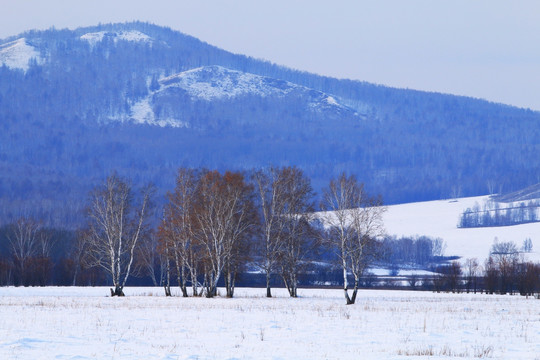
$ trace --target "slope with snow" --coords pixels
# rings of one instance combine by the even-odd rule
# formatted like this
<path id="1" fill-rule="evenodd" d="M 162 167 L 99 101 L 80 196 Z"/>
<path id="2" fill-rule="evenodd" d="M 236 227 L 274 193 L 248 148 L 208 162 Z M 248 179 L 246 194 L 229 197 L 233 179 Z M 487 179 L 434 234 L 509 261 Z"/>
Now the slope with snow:
<path id="1" fill-rule="evenodd" d="M 4 44 L 0 45 L 0 65 L 4 65 L 10 68 L 15 69 L 20 69 L 24 71 L 28 70 L 29 66 L 30 59 L 36 59 L 39 64 L 42 60 L 38 51 L 32 46 L 27 43 L 25 38 L 21 38 L 14 41 Z"/>
<path id="2" fill-rule="evenodd" d="M 178 128 L 188 128 L 190 127 L 188 123 L 184 122 L 180 119 L 171 118 L 157 119 L 152 108 L 151 102 L 149 97 L 148 97 L 136 103 L 131 107 L 131 111 L 130 118 L 134 122 L 138 124 L 144 124 L 153 125 L 157 126 L 164 127 L 168 126 Z"/>
<path id="3" fill-rule="evenodd" d="M 265 77 L 229 69 L 219 66 L 206 66 L 187 71 L 165 78 L 160 81 L 164 88 L 176 87 L 186 90 L 191 97 L 208 101 L 216 99 L 228 98 L 235 97 L 247 94 L 262 96 L 278 95 L 283 96 L 301 87 L 286 81 Z"/>
<path id="4" fill-rule="evenodd" d="M 285 96 L 297 92 L 309 93 L 312 97 L 312 105 L 316 106 L 322 103 L 329 106 L 344 107 L 337 102 L 335 98 L 321 92 L 310 89 L 287 81 L 229 69 L 221 66 L 206 66 L 187 71 L 165 78 L 160 81 L 163 86 L 162 91 L 168 88 L 176 87 L 185 90 L 192 98 L 209 101 L 216 99 L 231 98 L 249 94 L 263 97 L 270 96 Z"/>
<path id="5" fill-rule="evenodd" d="M 533 223 L 510 226 L 475 228 L 458 228 L 457 226 L 461 213 L 467 208 L 472 208 L 476 202 L 483 203 L 489 196 L 462 198 L 455 200 L 446 200 L 412 203 L 388 206 L 388 210 L 384 216 L 385 227 L 388 235 L 405 236 L 423 235 L 442 238 L 447 244 L 445 255 L 450 256 L 460 256 L 462 260 L 469 258 L 478 258 L 482 263 L 489 255 L 490 249 L 495 239 L 502 242 L 514 241 L 519 249 L 526 238 L 531 238 L 533 245 L 533 252 L 522 254 L 528 259 L 535 261 L 540 261 L 540 223 Z"/>
<path id="6" fill-rule="evenodd" d="M 80 39 L 87 41 L 93 46 L 102 41 L 106 38 L 113 40 L 114 42 L 121 41 L 127 41 L 148 43 L 152 43 L 153 39 L 147 35 L 139 31 L 133 30 L 128 31 L 110 32 L 104 31 L 89 33 L 80 36 Z"/>
<path id="7" fill-rule="evenodd" d="M 171 99 L 186 95 L 193 101 L 199 101 L 210 102 L 216 100 L 232 100 L 244 96 L 284 98 L 288 96 L 297 96 L 307 100 L 307 109 L 313 111 L 354 112 L 353 110 L 341 104 L 333 96 L 286 81 L 282 80 L 229 69 L 221 66 L 205 66 L 176 74 L 159 80 L 160 88 L 132 106 L 130 115 L 132 120 L 137 123 L 145 123 L 154 125 L 180 127 L 190 127 L 182 119 L 172 117 L 160 118 L 154 113 L 152 104 L 157 99 L 165 97 L 170 104 Z M 176 106 L 173 99 L 172 107 Z"/>

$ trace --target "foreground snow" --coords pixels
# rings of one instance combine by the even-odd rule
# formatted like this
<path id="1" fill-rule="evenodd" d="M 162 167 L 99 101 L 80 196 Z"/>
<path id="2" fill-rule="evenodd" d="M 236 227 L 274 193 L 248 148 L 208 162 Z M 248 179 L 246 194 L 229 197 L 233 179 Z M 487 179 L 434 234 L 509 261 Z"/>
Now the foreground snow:
<path id="1" fill-rule="evenodd" d="M 289 299 L 281 289 L 275 291 L 277 297 L 269 299 L 263 297 L 264 289 L 237 289 L 237 299 L 214 298 L 163 298 L 161 288 L 127 288 L 127 298 L 107 298 L 108 288 L 0 288 L 0 359 L 7 359 L 241 359 L 326 359 L 349 358 L 374 359 L 442 359 L 447 357 L 514 359 L 540 359 L 540 301 L 517 296 L 499 296 L 388 291 L 361 291 L 356 306 L 345 306 L 340 290 L 300 290 L 300 299 Z"/>

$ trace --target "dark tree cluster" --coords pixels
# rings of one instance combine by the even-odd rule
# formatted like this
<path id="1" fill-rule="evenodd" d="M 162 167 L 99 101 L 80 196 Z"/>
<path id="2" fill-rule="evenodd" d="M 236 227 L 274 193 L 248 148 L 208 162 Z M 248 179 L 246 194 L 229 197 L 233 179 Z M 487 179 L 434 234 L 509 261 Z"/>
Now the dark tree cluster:
<path id="1" fill-rule="evenodd" d="M 501 242 L 495 241 L 491 249 L 489 258 L 485 261 L 484 270 L 485 289 L 488 293 L 513 294 L 517 292 L 523 295 L 528 296 L 540 293 L 540 264 L 536 264 L 529 262 L 525 262 L 521 260 L 520 253 L 516 244 L 512 242 Z"/>
<path id="2" fill-rule="evenodd" d="M 424 288 L 436 291 L 459 292 L 484 292 L 490 294 L 520 294 L 524 296 L 535 296 L 540 298 L 540 264 L 522 260 L 517 245 L 513 242 L 500 242 L 496 240 L 492 246 L 489 256 L 483 265 L 483 270 L 477 259 L 466 259 L 463 265 L 456 261 L 446 265 L 440 266 L 434 269 L 438 275 L 424 279 Z"/>
<path id="3" fill-rule="evenodd" d="M 105 284 L 106 276 L 97 269 L 88 266 L 82 262 L 83 249 L 79 247 L 80 243 L 75 231 L 46 227 L 41 222 L 29 217 L 21 217 L 15 222 L 0 228 L 0 285 L 33 286 L 61 285 L 65 286 L 76 285 L 87 285 L 92 286 Z"/>
<path id="4" fill-rule="evenodd" d="M 443 260 L 445 245 L 443 240 L 439 238 L 433 238 L 425 236 L 407 237 L 402 237 L 398 238 L 394 236 L 384 238 L 381 243 L 381 254 L 379 261 L 386 266 L 392 269 L 409 268 L 429 269 L 435 264 L 439 263 Z"/>

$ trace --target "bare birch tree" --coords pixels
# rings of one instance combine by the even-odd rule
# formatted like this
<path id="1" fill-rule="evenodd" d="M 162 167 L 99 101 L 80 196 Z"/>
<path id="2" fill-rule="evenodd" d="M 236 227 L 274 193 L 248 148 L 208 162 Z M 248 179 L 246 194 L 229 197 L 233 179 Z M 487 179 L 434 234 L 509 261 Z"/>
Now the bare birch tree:
<path id="1" fill-rule="evenodd" d="M 113 174 L 107 178 L 104 184 L 95 188 L 90 195 L 90 202 L 87 213 L 88 227 L 88 258 L 91 263 L 102 268 L 110 275 L 115 290 L 111 289 L 111 296 L 124 296 L 123 289 L 132 271 L 136 250 L 140 240 L 145 235 L 147 218 L 149 217 L 151 196 L 153 192 L 153 187 L 149 186 L 142 191 L 142 198 L 138 207 L 135 207 L 131 185 L 117 175 Z"/>
<path id="2" fill-rule="evenodd" d="M 253 192 L 251 187 L 246 183 L 241 173 L 227 172 L 222 175 L 216 171 L 205 171 L 200 178 L 200 185 L 198 189 L 195 214 L 197 225 L 197 234 L 199 238 L 199 242 L 204 250 L 206 297 L 214 297 L 217 293 L 217 284 L 224 270 L 227 296 L 232 298 L 234 290 L 235 279 L 239 264 L 238 259 L 238 249 L 242 248 L 246 239 L 251 233 L 255 226 L 254 208 L 252 196 Z"/>
<path id="3" fill-rule="evenodd" d="M 161 274 L 165 266 L 165 261 L 163 256 L 159 253 L 158 248 L 159 244 L 156 236 L 154 232 L 150 232 L 148 235 L 140 239 L 140 243 L 137 249 L 134 275 L 139 276 L 147 275 L 151 279 L 153 286 L 161 286 L 161 282 L 163 277 Z"/>
<path id="4" fill-rule="evenodd" d="M 336 179 L 332 179 L 328 187 L 324 190 L 321 204 L 321 208 L 324 212 L 321 216 L 326 228 L 324 232 L 325 240 L 335 252 L 340 262 L 343 274 L 344 288 L 344 294 L 347 304 L 354 304 L 361 276 L 371 260 L 376 237 L 383 235 L 384 231 L 382 216 L 385 210 L 380 199 L 367 196 L 363 185 L 353 176 L 348 176 L 343 173 Z M 348 273 L 353 275 L 354 281 L 352 295 L 349 295 Z"/>
<path id="5" fill-rule="evenodd" d="M 31 218 L 23 218 L 25 217 L 19 219 L 8 227 L 7 237 L 9 242 L 14 263 L 16 284 L 29 285 L 30 278 L 28 273 L 31 260 L 39 253 L 39 239 L 41 226 L 40 226 L 39 222 Z"/>
<path id="6" fill-rule="evenodd" d="M 311 187 L 310 180 L 301 170 L 295 167 L 282 168 L 282 175 L 284 199 L 282 214 L 279 219 L 282 223 L 283 232 L 279 238 L 279 245 L 277 246 L 279 267 L 281 276 L 287 289 L 291 297 L 297 297 L 298 280 L 298 276 L 308 263 L 308 257 L 315 246 L 312 230 L 310 223 L 313 217 L 313 191 Z"/>
<path id="7" fill-rule="evenodd" d="M 200 175 L 198 171 L 186 168 L 180 168 L 177 175 L 175 191 L 167 194 L 168 203 L 166 205 L 164 211 L 164 216 L 159 231 L 159 237 L 162 250 L 169 260 L 173 262 L 175 266 L 178 283 L 184 297 L 188 297 L 187 286 L 188 282 L 191 282 L 194 297 L 199 294 L 198 287 L 198 271 L 201 262 L 200 247 L 197 243 L 195 224 L 195 198 L 199 184 Z M 170 277 L 170 269 L 167 276 Z"/>
<path id="8" fill-rule="evenodd" d="M 468 294 L 472 290 L 476 295 L 478 283 L 478 278 L 480 271 L 480 265 L 477 258 L 467 258 L 465 262 L 466 282 L 466 290 Z"/>
<path id="9" fill-rule="evenodd" d="M 91 266 L 89 259 L 89 241 L 88 241 L 90 237 L 87 232 L 88 228 L 83 230 L 78 230 L 75 239 L 74 243 L 72 245 L 70 253 L 70 257 L 73 262 L 74 268 L 73 275 L 72 286 L 76 286 L 78 283 L 80 274 L 84 271 L 87 266 Z"/>
<path id="10" fill-rule="evenodd" d="M 290 169 L 284 168 L 276 168 L 272 167 L 265 170 L 261 170 L 254 173 L 253 179 L 258 197 L 258 202 L 262 226 L 261 231 L 261 239 L 259 251 L 261 257 L 258 262 L 258 266 L 266 274 L 266 296 L 271 298 L 271 278 L 278 270 L 277 266 L 281 251 L 284 245 L 285 233 L 285 228 L 287 216 L 286 210 L 287 198 L 287 183 L 286 174 L 290 172 Z"/>

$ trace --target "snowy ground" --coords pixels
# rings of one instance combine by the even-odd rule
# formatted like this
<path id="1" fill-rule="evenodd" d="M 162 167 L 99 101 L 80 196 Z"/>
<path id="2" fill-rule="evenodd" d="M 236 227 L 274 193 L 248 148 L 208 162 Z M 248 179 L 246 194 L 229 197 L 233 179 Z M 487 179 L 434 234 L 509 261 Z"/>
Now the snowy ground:
<path id="1" fill-rule="evenodd" d="M 443 238 L 447 246 L 445 255 L 453 255 L 460 256 L 464 259 L 469 258 L 478 258 L 482 264 L 489 255 L 490 249 L 496 237 L 501 241 L 514 241 L 519 249 L 526 238 L 531 238 L 533 245 L 533 253 L 524 254 L 529 260 L 540 261 L 540 223 L 535 223 L 502 227 L 480 228 L 461 229 L 457 227 L 460 215 L 466 208 L 472 208 L 476 202 L 482 205 L 487 196 L 464 198 L 456 200 L 445 200 L 413 203 L 389 206 L 384 218 L 385 229 L 389 235 L 404 236 L 424 235 Z"/>
<path id="2" fill-rule="evenodd" d="M 451 358 L 540 359 L 540 300 L 518 296 L 499 296 L 464 294 L 441 294 L 417 292 L 362 290 L 355 306 L 345 306 L 340 290 L 300 290 L 298 299 L 289 299 L 283 290 L 275 290 L 277 297 L 269 299 L 263 297 L 264 289 L 237 289 L 237 299 L 218 298 L 214 299 L 197 298 L 163 297 L 161 288 L 127 288 L 125 298 L 107 298 L 108 288 L 50 288 L 0 288 L 0 359 L 283 359 L 444 359 Z"/>

